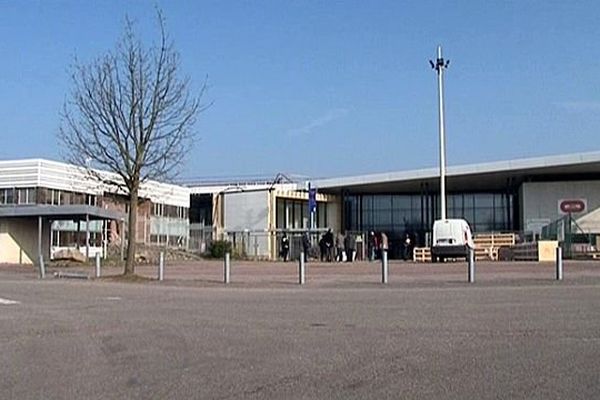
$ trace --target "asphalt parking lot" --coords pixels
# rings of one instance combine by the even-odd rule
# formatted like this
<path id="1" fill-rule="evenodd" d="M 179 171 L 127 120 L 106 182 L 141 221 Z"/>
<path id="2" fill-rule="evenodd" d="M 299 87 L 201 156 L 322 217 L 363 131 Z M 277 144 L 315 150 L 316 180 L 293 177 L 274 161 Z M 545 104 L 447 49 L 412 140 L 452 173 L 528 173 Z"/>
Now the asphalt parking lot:
<path id="1" fill-rule="evenodd" d="M 565 262 L 565 280 L 555 282 L 553 263 L 478 263 L 476 284 L 466 284 L 466 263 L 432 265 L 391 262 L 389 285 L 381 285 L 379 264 L 308 264 L 306 286 L 297 285 L 297 264 L 232 262 L 232 284 L 222 285 L 222 262 L 215 261 L 166 266 L 164 282 L 123 283 L 107 279 L 95 280 L 37 279 L 33 268 L 0 265 L 0 399 L 82 398 L 97 399 L 233 398 L 324 399 L 372 398 L 459 399 L 588 399 L 600 396 L 600 262 Z M 138 269 L 141 275 L 156 277 L 156 266 L 146 266 Z M 107 268 L 104 275 L 116 274 L 120 270 Z M 80 271 L 92 274 L 91 267 Z"/>

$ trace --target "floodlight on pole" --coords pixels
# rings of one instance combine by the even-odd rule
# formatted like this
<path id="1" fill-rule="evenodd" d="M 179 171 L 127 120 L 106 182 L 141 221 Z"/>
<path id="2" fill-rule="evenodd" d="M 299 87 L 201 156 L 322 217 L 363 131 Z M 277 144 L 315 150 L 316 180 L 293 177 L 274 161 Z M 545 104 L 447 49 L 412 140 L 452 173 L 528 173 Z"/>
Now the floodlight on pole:
<path id="1" fill-rule="evenodd" d="M 440 155 L 439 153 L 440 161 L 440 188 L 441 210 L 441 220 L 446 219 L 446 193 L 445 184 L 446 176 L 445 145 L 445 128 L 444 117 L 443 82 L 443 71 L 449 66 L 449 60 L 445 60 L 442 56 L 442 47 L 438 45 L 437 52 L 437 57 L 436 61 L 429 61 L 432 68 L 436 70 L 438 79 L 438 94 L 439 116 L 439 141 Z"/>

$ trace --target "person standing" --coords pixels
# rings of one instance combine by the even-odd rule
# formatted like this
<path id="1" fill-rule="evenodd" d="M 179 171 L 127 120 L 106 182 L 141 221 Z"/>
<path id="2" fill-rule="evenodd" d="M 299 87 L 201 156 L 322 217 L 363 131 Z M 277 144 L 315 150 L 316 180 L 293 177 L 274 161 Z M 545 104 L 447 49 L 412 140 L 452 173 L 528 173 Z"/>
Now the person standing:
<path id="1" fill-rule="evenodd" d="M 333 260 L 334 237 L 331 228 L 330 227 L 326 233 L 325 233 L 324 237 L 324 241 L 326 252 L 326 261 L 328 262 L 332 262 Z"/>
<path id="2" fill-rule="evenodd" d="M 356 241 L 354 235 L 350 233 L 347 233 L 345 237 L 345 250 L 347 258 L 347 262 L 353 262 L 354 255 L 356 247 Z"/>
<path id="3" fill-rule="evenodd" d="M 410 236 L 408 232 L 407 234 L 406 232 L 403 245 L 404 246 L 403 259 L 404 261 L 411 259 L 410 254 L 411 254 L 412 246 L 412 241 Z"/>
<path id="4" fill-rule="evenodd" d="M 374 261 L 377 244 L 377 239 L 374 232 L 372 230 L 369 234 L 368 239 L 368 247 L 369 261 Z"/>
<path id="5" fill-rule="evenodd" d="M 326 234 L 323 234 L 320 239 L 318 243 L 319 244 L 320 256 L 320 261 L 323 262 L 327 255 L 326 236 Z"/>
<path id="6" fill-rule="evenodd" d="M 345 242 L 344 244 L 345 239 L 344 234 L 340 232 L 336 235 L 336 242 L 335 240 L 336 250 L 336 261 L 338 262 L 342 262 L 345 254 Z"/>
<path id="7" fill-rule="evenodd" d="M 389 243 L 388 238 L 385 232 L 381 232 L 380 235 L 380 259 L 383 259 L 383 253 L 388 251 L 389 247 Z"/>
<path id="8" fill-rule="evenodd" d="M 280 253 L 282 258 L 284 262 L 287 262 L 287 260 L 289 252 L 289 246 L 290 248 L 289 242 L 289 238 L 288 238 L 286 233 L 284 231 L 283 233 L 280 244 Z"/>
<path id="9" fill-rule="evenodd" d="M 310 248 L 310 240 L 308 232 L 305 232 L 302 237 L 302 246 L 304 254 L 305 262 L 309 261 L 308 260 Z"/>

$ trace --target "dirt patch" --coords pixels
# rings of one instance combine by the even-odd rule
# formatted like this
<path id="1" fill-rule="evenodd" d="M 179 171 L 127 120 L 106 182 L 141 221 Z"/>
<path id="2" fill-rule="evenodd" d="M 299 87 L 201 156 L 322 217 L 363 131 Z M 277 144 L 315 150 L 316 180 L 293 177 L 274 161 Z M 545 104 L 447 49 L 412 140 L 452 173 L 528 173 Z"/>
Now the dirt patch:
<path id="1" fill-rule="evenodd" d="M 137 275 L 136 273 L 131 275 L 115 275 L 97 278 L 94 280 L 114 282 L 143 283 L 155 282 L 158 279 Z"/>

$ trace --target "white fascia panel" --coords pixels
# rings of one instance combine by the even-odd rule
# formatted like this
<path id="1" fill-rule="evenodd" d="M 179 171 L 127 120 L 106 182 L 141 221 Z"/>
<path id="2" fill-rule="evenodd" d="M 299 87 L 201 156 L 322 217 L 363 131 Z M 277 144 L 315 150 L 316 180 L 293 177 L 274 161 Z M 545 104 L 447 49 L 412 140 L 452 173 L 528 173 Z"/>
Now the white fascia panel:
<path id="1" fill-rule="evenodd" d="M 201 186 L 193 186 L 189 187 L 191 194 L 212 194 L 227 193 L 240 192 L 264 190 L 270 189 L 279 190 L 298 190 L 298 183 L 287 183 L 281 184 L 233 184 L 223 185 Z"/>
<path id="2" fill-rule="evenodd" d="M 124 194 L 115 187 L 101 182 L 96 177 L 89 174 L 85 169 L 71 164 L 41 159 L 31 159 L 27 160 L 18 160 L 0 161 L 0 188 L 27 187 L 39 187 L 83 193 L 100 195 L 106 192 L 118 194 Z M 152 202 L 189 208 L 190 198 L 190 189 L 186 187 L 152 181 L 141 184 L 140 197 L 149 198 Z M 97 171 L 99 175 L 118 181 L 122 181 L 118 175 L 105 171 Z"/>
<path id="3" fill-rule="evenodd" d="M 39 160 L 33 159 L 28 160 L 0 161 L 0 188 L 29 187 L 35 187 L 38 182 L 39 169 L 38 166 Z"/>

